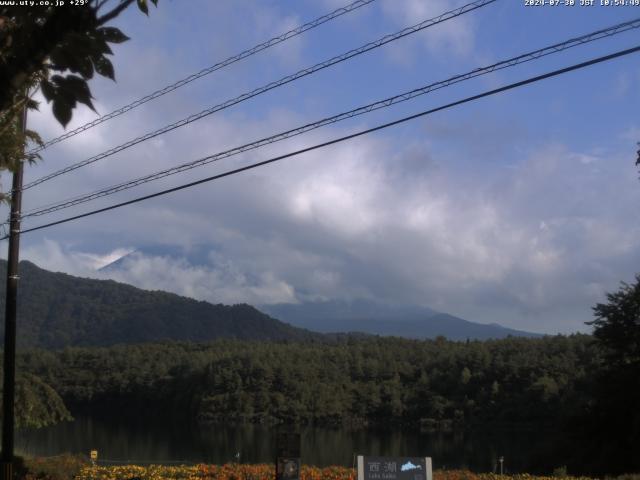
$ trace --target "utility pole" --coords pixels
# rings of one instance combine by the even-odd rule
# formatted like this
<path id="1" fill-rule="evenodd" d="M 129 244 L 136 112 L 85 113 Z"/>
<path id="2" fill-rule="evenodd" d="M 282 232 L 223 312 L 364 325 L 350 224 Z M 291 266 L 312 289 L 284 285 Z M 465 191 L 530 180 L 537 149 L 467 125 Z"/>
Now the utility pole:
<path id="1" fill-rule="evenodd" d="M 3 378 L 2 437 L 2 446 L 0 480 L 13 480 L 14 440 L 15 408 L 15 364 L 16 342 L 16 320 L 17 304 L 19 249 L 22 192 L 23 178 L 23 162 L 21 158 L 13 174 L 12 189 L 9 240 L 8 250 L 5 317 Z M 26 131 L 27 111 L 26 105 L 19 120 L 22 134 Z"/>

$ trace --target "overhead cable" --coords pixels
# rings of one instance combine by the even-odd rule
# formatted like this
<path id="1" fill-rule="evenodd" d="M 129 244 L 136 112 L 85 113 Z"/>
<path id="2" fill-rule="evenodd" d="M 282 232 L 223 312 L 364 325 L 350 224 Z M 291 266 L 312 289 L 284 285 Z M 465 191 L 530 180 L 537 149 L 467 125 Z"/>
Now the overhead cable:
<path id="1" fill-rule="evenodd" d="M 376 0 L 357 0 L 346 6 L 342 7 L 262 43 L 188 76 L 174 83 L 145 96 L 126 105 L 48 141 L 36 148 L 32 149 L 29 153 L 36 153 L 46 148 L 76 135 L 136 108 L 150 101 L 165 95 L 200 78 L 290 39 L 343 15 L 354 11 Z"/>
<path id="2" fill-rule="evenodd" d="M 90 193 L 63 200 L 23 212 L 22 218 L 45 215 L 63 209 L 84 203 L 175 174 L 182 172 L 270 144 L 296 136 L 321 127 L 394 105 L 451 85 L 483 75 L 524 63 L 580 45 L 616 35 L 640 27 L 640 17 L 633 20 L 619 24 L 559 43 L 517 56 L 488 66 L 477 68 L 468 72 L 409 91 L 314 122 L 221 152 L 180 165 L 156 172 Z"/>
<path id="3" fill-rule="evenodd" d="M 460 7 L 446 12 L 436 17 L 424 21 L 395 33 L 387 35 L 377 40 L 304 69 L 229 100 L 209 108 L 154 131 L 143 135 L 82 161 L 32 181 L 23 186 L 23 191 L 37 185 L 61 175 L 65 174 L 113 155 L 138 144 L 201 119 L 212 114 L 294 81 L 382 46 L 435 25 L 457 17 L 492 3 L 498 0 L 477 0 Z"/>
<path id="4" fill-rule="evenodd" d="M 517 82 L 454 102 L 364 130 L 269 159 L 195 181 L 123 202 L 27 229 L 21 231 L 21 233 L 28 233 L 108 211 L 192 187 L 263 166 L 291 157 L 339 143 L 416 119 L 431 114 L 483 98 L 573 71 L 634 53 L 640 51 L 640 45 L 632 48 L 624 50 L 540 75 L 521 81 Z M 0 240 L 8 239 L 5 235 Z"/>

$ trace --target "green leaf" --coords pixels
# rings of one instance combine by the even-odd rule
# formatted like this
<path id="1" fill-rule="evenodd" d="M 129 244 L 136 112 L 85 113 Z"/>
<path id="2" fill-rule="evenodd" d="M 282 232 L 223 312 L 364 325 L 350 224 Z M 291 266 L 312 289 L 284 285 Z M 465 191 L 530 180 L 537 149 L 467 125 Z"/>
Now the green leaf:
<path id="1" fill-rule="evenodd" d="M 54 69 L 61 71 L 69 70 L 74 73 L 79 73 L 85 78 L 90 79 L 93 75 L 93 67 L 87 53 L 83 52 L 76 48 L 73 48 L 69 45 L 64 45 L 56 49 L 51 55 L 51 60 L 54 64 Z"/>
<path id="2" fill-rule="evenodd" d="M 103 27 L 97 30 L 104 40 L 107 42 L 119 44 L 129 40 L 129 37 L 122 33 L 118 28 L 112 27 Z"/>
<path id="3" fill-rule="evenodd" d="M 40 87 L 42 91 L 43 95 L 47 101 L 48 102 L 50 102 L 55 96 L 56 95 L 55 88 L 51 82 L 45 79 L 40 82 Z"/>
<path id="4" fill-rule="evenodd" d="M 58 98 L 62 98 L 72 107 L 70 108 L 75 108 L 76 102 L 76 96 L 72 88 L 69 88 L 66 78 L 60 75 L 53 75 L 50 80 L 55 84 L 54 103 Z"/>
<path id="5" fill-rule="evenodd" d="M 30 130 L 26 130 L 24 135 L 26 140 L 34 143 L 39 146 L 43 146 L 44 144 L 41 137 L 37 132 Z M 41 160 L 40 154 L 36 153 L 25 153 L 25 160 L 29 163 L 34 163 L 39 160 Z"/>
<path id="6" fill-rule="evenodd" d="M 92 97 L 90 90 L 86 81 L 78 76 L 72 75 L 68 75 L 61 84 L 61 87 L 68 93 L 68 97 L 86 105 L 90 108 L 95 111 L 95 109 L 91 101 Z"/>
<path id="7" fill-rule="evenodd" d="M 62 98 L 56 97 L 53 102 L 52 110 L 55 117 L 64 127 L 68 124 L 72 117 L 72 106 L 68 103 Z"/>
<path id="8" fill-rule="evenodd" d="M 137 0 L 137 4 L 139 9 L 146 15 L 148 15 L 148 6 L 146 0 Z"/>
<path id="9" fill-rule="evenodd" d="M 113 54 L 113 52 L 106 41 L 102 38 L 93 40 L 95 41 L 92 44 L 92 50 L 90 55 L 93 60 L 98 56 L 105 54 Z"/>
<path id="10" fill-rule="evenodd" d="M 114 68 L 110 60 L 103 56 L 93 60 L 96 72 L 101 75 L 109 78 L 115 81 L 115 77 Z"/>
<path id="11" fill-rule="evenodd" d="M 43 145 L 43 142 L 41 136 L 36 132 L 32 130 L 27 129 L 25 132 L 25 137 L 29 140 L 41 146 Z"/>
<path id="12" fill-rule="evenodd" d="M 56 96 L 64 99 L 73 108 L 75 108 L 76 103 L 79 102 L 84 104 L 95 110 L 91 102 L 92 96 L 86 80 L 76 75 L 67 75 L 66 77 L 62 77 L 59 75 L 54 75 L 51 80 L 57 85 Z"/>
<path id="13" fill-rule="evenodd" d="M 40 102 L 37 101 L 30 98 L 29 98 L 26 103 L 27 109 L 39 111 L 39 108 Z"/>
<path id="14" fill-rule="evenodd" d="M 89 47 L 86 45 L 91 43 L 91 41 L 95 40 L 95 32 L 88 31 L 81 34 L 77 32 L 71 32 L 65 37 L 65 41 L 63 45 L 77 53 L 83 54 L 87 54 Z"/>
<path id="15" fill-rule="evenodd" d="M 90 58 L 84 57 L 79 60 L 75 72 L 80 73 L 84 79 L 89 79 L 93 78 L 94 68 Z"/>
<path id="16" fill-rule="evenodd" d="M 49 57 L 52 63 L 56 69 L 66 69 L 71 62 L 69 56 L 70 58 L 70 52 L 65 48 L 63 44 L 53 49 Z"/>

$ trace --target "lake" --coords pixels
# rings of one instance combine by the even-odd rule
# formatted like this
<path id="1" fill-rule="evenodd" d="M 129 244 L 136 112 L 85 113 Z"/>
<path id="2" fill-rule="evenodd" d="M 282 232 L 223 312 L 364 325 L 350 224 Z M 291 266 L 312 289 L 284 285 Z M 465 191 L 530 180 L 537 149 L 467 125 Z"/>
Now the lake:
<path id="1" fill-rule="evenodd" d="M 49 456 L 67 452 L 88 454 L 91 449 L 97 449 L 102 462 L 167 463 L 175 461 L 217 463 L 233 462 L 238 451 L 241 463 L 269 463 L 273 461 L 276 429 L 259 425 L 213 426 L 194 429 L 181 425 L 121 422 L 87 417 L 78 417 L 74 421 L 39 430 L 23 430 L 16 433 L 16 450 L 20 453 L 42 456 Z M 485 430 L 473 432 L 424 432 L 413 430 L 370 428 L 362 429 L 301 427 L 302 461 L 306 464 L 320 466 L 335 465 L 352 466 L 356 454 L 383 456 L 432 456 L 434 468 L 469 468 L 475 471 L 495 471 L 498 457 L 503 456 L 505 472 L 549 473 L 549 469 L 562 465 L 561 459 L 553 459 L 553 443 L 548 432 L 524 430 Z"/>

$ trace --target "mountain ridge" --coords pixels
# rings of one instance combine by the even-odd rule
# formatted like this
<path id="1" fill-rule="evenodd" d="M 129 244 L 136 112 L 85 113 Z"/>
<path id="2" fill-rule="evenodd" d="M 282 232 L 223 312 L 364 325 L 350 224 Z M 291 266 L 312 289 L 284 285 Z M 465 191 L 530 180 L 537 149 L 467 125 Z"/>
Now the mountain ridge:
<path id="1" fill-rule="evenodd" d="M 187 341 L 204 342 L 220 338 L 267 340 L 304 340 L 323 337 L 316 333 L 297 328 L 275 319 L 247 304 L 229 305 L 215 304 L 196 300 L 163 291 L 149 291 L 111 280 L 101 280 L 77 277 L 63 273 L 46 271 L 27 261 L 21 261 L 20 266 L 21 279 L 18 297 L 18 344 L 23 347 L 62 348 L 68 346 L 103 346 L 164 341 Z M 0 259 L 0 275 L 6 275 L 7 262 Z M 4 319 L 4 295 L 0 299 L 0 320 Z"/>
<path id="2" fill-rule="evenodd" d="M 396 305 L 361 298 L 348 300 L 304 301 L 297 304 L 292 303 L 255 305 L 259 310 L 294 326 L 324 333 L 346 333 L 355 332 L 373 335 L 393 335 L 408 338 L 434 338 L 441 335 L 454 340 L 502 338 L 510 336 L 538 337 L 543 335 L 536 333 L 507 328 L 496 323 L 484 324 L 468 320 L 424 306 L 408 304 Z M 214 245 L 193 245 L 188 248 L 166 245 L 147 245 L 139 247 L 101 268 L 100 271 L 109 272 L 128 269 L 128 263 L 144 258 L 163 257 L 183 261 L 192 266 L 201 266 L 205 265 L 214 270 L 220 268 L 211 252 L 217 251 Z M 248 283 L 255 282 L 250 273 L 245 271 Z M 305 291 L 295 288 L 304 297 Z"/>
<path id="3" fill-rule="evenodd" d="M 343 334 L 394 336 L 419 339 L 443 336 L 451 340 L 502 338 L 509 336 L 537 337 L 542 335 L 510 329 L 497 325 L 475 323 L 425 307 L 410 305 L 389 305 L 365 300 L 318 302 L 253 306 L 247 304 L 227 305 L 210 303 L 158 290 L 145 290 L 117 281 L 75 277 L 69 274 L 45 270 L 28 261 L 21 261 L 20 265 L 21 279 L 18 300 L 18 343 L 22 347 L 62 348 L 68 346 L 102 346 L 169 341 L 205 342 L 221 338 L 261 340 L 329 340 Z M 0 275 L 6 275 L 6 261 L 0 259 Z M 0 297 L 0 322 L 4 314 L 4 297 Z"/>
<path id="4" fill-rule="evenodd" d="M 534 337 L 542 337 L 542 334 L 511 329 L 495 323 L 485 324 L 469 321 L 447 313 L 437 311 L 431 308 L 412 305 L 390 305 L 373 301 L 360 300 L 356 301 L 336 301 L 304 302 L 300 304 L 288 304 L 258 305 L 259 309 L 294 326 L 324 333 L 361 332 L 368 334 L 419 339 L 433 338 L 443 336 L 451 340 L 476 339 L 480 340 L 504 338 L 509 336 Z"/>

